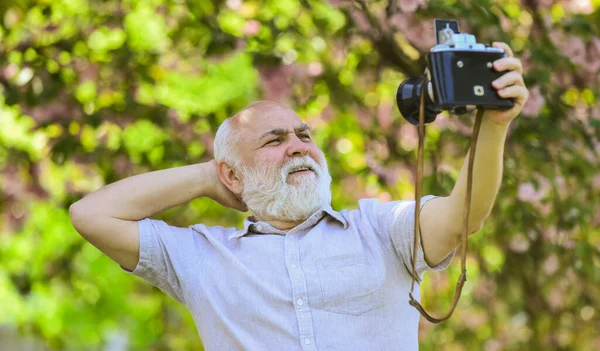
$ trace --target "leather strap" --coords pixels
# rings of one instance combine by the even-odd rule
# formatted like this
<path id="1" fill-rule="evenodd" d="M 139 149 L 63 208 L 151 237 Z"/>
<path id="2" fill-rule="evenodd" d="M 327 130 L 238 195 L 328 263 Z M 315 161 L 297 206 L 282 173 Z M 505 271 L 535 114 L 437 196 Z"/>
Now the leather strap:
<path id="1" fill-rule="evenodd" d="M 413 298 L 413 293 L 417 276 L 416 267 L 418 247 L 420 237 L 420 224 L 421 194 L 423 171 L 423 150 L 425 130 L 424 116 L 426 88 L 428 84 L 426 77 L 421 88 L 420 106 L 419 115 L 419 137 L 417 161 L 417 176 L 415 188 L 415 214 L 414 241 L 412 265 L 412 282 L 409 294 L 410 299 L 409 304 L 415 307 L 425 319 L 433 323 L 439 323 L 446 320 L 451 316 L 455 309 L 459 300 L 463 286 L 467 279 L 466 258 L 468 243 L 468 226 L 470 211 L 472 187 L 472 173 L 478 137 L 482 120 L 483 109 L 478 109 L 477 115 L 472 135 L 469 156 L 467 180 L 467 187 L 464 205 L 465 209 L 463 217 L 464 229 L 464 233 L 461 238 L 462 249 L 461 262 L 461 273 L 458 280 L 453 299 L 452 304 L 447 314 L 440 318 L 436 318 L 427 313 L 421 304 Z"/>

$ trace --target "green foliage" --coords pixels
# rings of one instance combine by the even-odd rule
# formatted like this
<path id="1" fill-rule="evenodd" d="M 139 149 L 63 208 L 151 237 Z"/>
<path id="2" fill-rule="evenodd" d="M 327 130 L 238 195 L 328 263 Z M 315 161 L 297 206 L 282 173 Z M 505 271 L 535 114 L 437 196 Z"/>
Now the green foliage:
<path id="1" fill-rule="evenodd" d="M 224 119 L 256 99 L 278 100 L 294 108 L 315 130 L 315 139 L 327 155 L 333 179 L 334 208 L 354 208 L 359 198 L 403 199 L 413 197 L 417 131 L 400 117 L 394 104 L 395 91 L 403 78 L 423 73 L 425 54 L 434 43 L 432 18 L 459 18 L 462 30 L 475 34 L 480 42 L 506 41 L 522 61 L 531 97 L 521 116 L 512 125 L 506 147 L 504 180 L 494 210 L 482 231 L 470 239 L 468 258 L 469 279 L 455 316 L 443 325 L 421 324 L 420 337 L 422 350 L 591 350 L 600 348 L 600 161 L 600 1 L 585 1 L 402 1 L 230 0 L 226 1 L 116 0 L 3 0 L 0 4 L 0 224 L 0 323 L 41 339 L 48 350 L 97 350 L 124 336 L 131 350 L 196 350 L 203 349 L 188 311 L 143 281 L 121 272 L 118 266 L 77 235 L 68 218 L 68 205 L 106 184 L 137 173 L 210 160 L 215 130 Z M 444 195 L 450 193 L 465 155 L 472 118 L 442 115 L 427 129 L 425 193 Z M 199 199 L 159 216 L 175 225 L 186 226 L 201 220 L 208 225 L 239 226 L 244 217 L 206 199 Z M 421 295 L 426 306 L 440 312 L 448 308 L 459 268 L 455 263 L 447 272 L 427 274 Z"/>
<path id="2" fill-rule="evenodd" d="M 251 58 L 244 54 L 240 54 L 217 64 L 208 63 L 204 66 L 205 71 L 200 77 L 194 77 L 175 71 L 161 72 L 161 79 L 154 88 L 154 95 L 157 102 L 174 109 L 186 117 L 192 114 L 205 115 L 222 109 L 233 101 L 252 96 L 257 84 L 257 75 L 252 66 Z"/>

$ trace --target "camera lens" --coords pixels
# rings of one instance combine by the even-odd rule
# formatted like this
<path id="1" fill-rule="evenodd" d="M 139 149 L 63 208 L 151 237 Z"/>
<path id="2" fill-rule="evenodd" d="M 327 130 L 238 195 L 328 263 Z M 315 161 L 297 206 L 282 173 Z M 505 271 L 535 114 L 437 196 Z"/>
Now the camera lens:
<path id="1" fill-rule="evenodd" d="M 399 86 L 396 97 L 398 108 L 405 119 L 413 125 L 419 125 L 419 107 L 421 95 L 421 87 L 425 80 L 424 77 L 410 77 L 402 82 Z M 436 105 L 428 94 L 425 95 L 425 114 L 424 118 L 426 124 L 432 122 L 436 119 L 437 114 L 441 113 L 442 109 Z"/>

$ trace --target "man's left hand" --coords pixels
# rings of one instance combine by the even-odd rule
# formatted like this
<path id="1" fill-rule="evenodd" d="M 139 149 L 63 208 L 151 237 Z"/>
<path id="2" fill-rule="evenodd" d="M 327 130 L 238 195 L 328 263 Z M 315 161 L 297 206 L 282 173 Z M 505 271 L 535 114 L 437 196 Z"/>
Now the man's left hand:
<path id="1" fill-rule="evenodd" d="M 503 49 L 507 56 L 497 60 L 493 63 L 495 69 L 500 72 L 507 72 L 492 83 L 493 87 L 497 90 L 501 98 L 512 98 L 514 102 L 514 106 L 508 110 L 486 110 L 483 119 L 502 126 L 508 126 L 512 120 L 518 116 L 529 96 L 529 92 L 524 83 L 522 74 L 523 68 L 520 60 L 514 57 L 512 50 L 506 43 L 498 42 L 494 42 L 492 46 Z"/>

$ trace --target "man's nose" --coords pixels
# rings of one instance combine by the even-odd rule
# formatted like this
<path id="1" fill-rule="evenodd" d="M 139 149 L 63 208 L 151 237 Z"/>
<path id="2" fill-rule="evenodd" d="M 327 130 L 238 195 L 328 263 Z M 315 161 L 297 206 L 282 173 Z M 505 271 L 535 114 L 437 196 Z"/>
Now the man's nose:
<path id="1" fill-rule="evenodd" d="M 298 136 L 295 135 L 291 137 L 290 147 L 289 145 L 288 149 L 287 149 L 289 158 L 290 157 L 297 156 L 304 156 L 304 155 L 308 154 L 309 149 L 307 143 L 301 140 Z"/>

